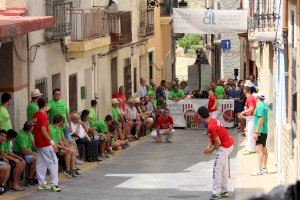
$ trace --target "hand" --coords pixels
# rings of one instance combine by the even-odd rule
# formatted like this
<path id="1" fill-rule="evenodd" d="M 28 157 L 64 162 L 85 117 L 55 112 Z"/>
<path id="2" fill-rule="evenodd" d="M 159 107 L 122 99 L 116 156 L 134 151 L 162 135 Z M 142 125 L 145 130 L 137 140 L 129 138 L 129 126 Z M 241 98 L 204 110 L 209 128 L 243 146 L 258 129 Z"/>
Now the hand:
<path id="1" fill-rule="evenodd" d="M 255 133 L 253 136 L 254 140 L 257 141 L 259 136 L 259 134 L 260 133 L 256 132 Z"/>
<path id="2" fill-rule="evenodd" d="M 33 125 L 35 125 L 37 121 L 37 118 L 33 118 L 32 121 Z"/>
<path id="3" fill-rule="evenodd" d="M 56 154 L 58 152 L 58 148 L 57 145 L 53 145 L 53 149 Z"/>
<path id="4" fill-rule="evenodd" d="M 212 149 L 208 148 L 204 150 L 204 155 L 209 155 L 214 151 Z"/>

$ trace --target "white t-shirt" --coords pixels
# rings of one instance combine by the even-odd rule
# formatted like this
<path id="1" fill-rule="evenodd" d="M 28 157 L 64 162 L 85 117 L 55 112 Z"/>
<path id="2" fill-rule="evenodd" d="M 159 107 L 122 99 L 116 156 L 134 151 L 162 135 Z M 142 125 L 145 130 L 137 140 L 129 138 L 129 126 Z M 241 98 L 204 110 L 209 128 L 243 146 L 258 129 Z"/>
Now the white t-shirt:
<path id="1" fill-rule="evenodd" d="M 76 131 L 78 127 L 78 125 L 80 125 L 80 129 L 78 135 L 79 138 L 85 138 L 86 134 L 86 133 L 84 129 L 81 124 L 74 124 L 72 121 L 71 123 L 71 127 L 72 131 L 71 133 L 72 137 L 73 135 Z"/>

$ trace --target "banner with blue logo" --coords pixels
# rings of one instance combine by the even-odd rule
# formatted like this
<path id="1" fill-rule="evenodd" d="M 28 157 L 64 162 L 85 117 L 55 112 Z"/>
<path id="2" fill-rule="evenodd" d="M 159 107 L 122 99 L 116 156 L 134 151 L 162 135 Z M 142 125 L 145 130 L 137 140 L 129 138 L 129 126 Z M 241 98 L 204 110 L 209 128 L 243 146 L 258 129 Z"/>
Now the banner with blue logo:
<path id="1" fill-rule="evenodd" d="M 247 33 L 247 24 L 248 14 L 247 10 L 211 10 L 197 9 L 177 8 L 173 8 L 173 23 L 174 33 L 189 33 L 193 34 L 197 33 L 200 34 L 222 34 L 243 33 Z"/>

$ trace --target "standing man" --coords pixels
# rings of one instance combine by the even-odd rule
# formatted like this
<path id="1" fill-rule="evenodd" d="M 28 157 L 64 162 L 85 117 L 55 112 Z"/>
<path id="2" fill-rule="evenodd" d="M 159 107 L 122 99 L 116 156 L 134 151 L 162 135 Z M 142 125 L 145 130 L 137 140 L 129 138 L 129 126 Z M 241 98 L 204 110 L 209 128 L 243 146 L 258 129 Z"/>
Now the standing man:
<path id="1" fill-rule="evenodd" d="M 167 96 L 166 98 L 166 89 L 167 83 L 164 79 L 163 81 L 162 79 L 161 84 L 157 89 L 156 92 L 156 96 L 157 98 L 162 97 L 164 98 L 162 99 L 166 100 Z"/>
<path id="2" fill-rule="evenodd" d="M 46 113 L 47 109 L 46 103 L 46 99 L 42 98 L 38 100 L 38 105 L 40 109 L 37 113 L 34 114 L 33 118 L 36 118 L 36 123 L 33 131 L 35 144 L 37 148 L 37 152 L 36 171 L 39 185 L 38 190 L 51 190 L 55 192 L 60 192 L 61 190 L 58 185 L 58 162 L 57 157 L 53 148 L 53 146 L 55 143 L 50 137 L 49 123 L 48 118 Z M 51 186 L 47 185 L 46 176 L 47 169 L 49 169 L 51 178 Z"/>
<path id="3" fill-rule="evenodd" d="M 12 129 L 12 126 L 10 118 L 9 111 L 8 113 L 9 102 L 11 99 L 11 95 L 8 93 L 3 93 L 1 97 L 0 115 L 0 129 L 7 131 L 10 129 Z"/>
<path id="4" fill-rule="evenodd" d="M 38 100 L 40 99 L 42 95 L 39 90 L 40 89 L 35 89 L 35 90 L 31 92 L 31 100 L 28 105 L 27 108 L 27 119 L 28 121 L 32 120 L 33 115 L 40 110 L 39 109 L 39 108 L 37 104 Z"/>
<path id="5" fill-rule="evenodd" d="M 120 86 L 119 89 L 120 90 L 116 93 L 112 95 L 114 96 L 111 98 L 117 98 L 119 101 L 121 105 L 122 110 L 125 112 L 126 105 L 126 101 L 125 88 L 124 86 Z"/>
<path id="6" fill-rule="evenodd" d="M 209 90 L 208 105 L 208 109 L 210 117 L 215 118 L 213 119 L 218 119 L 219 112 L 218 111 L 218 101 L 212 89 Z"/>
<path id="7" fill-rule="evenodd" d="M 162 142 L 161 135 L 167 136 L 166 137 L 166 141 L 167 143 L 171 143 L 172 141 L 171 142 L 172 137 L 175 132 L 173 119 L 171 115 L 170 117 L 170 113 L 169 109 L 164 109 L 163 113 L 162 114 L 158 119 L 156 125 L 156 130 L 153 130 L 151 134 L 150 134 L 152 138 L 154 138 L 156 141 L 157 142 L 161 143 Z"/>
<path id="8" fill-rule="evenodd" d="M 254 88 L 257 89 L 258 83 L 257 85 L 256 79 L 254 75 L 250 75 L 249 78 L 250 82 L 252 83 Z"/>
<path id="9" fill-rule="evenodd" d="M 234 139 L 228 134 L 227 130 L 221 123 L 221 122 L 216 119 L 209 117 L 209 113 L 206 107 L 203 106 L 198 109 L 198 113 L 202 119 L 203 119 L 207 126 L 208 135 L 210 142 L 208 146 L 204 151 L 204 155 L 210 155 L 214 150 L 216 154 L 216 158 L 214 163 L 213 174 L 213 188 L 212 186 L 213 193 L 210 199 L 212 200 L 219 199 L 223 197 L 229 197 L 228 190 L 229 164 L 228 166 L 229 159 L 231 153 L 233 149 Z"/>
<path id="10" fill-rule="evenodd" d="M 257 176 L 265 174 L 263 173 L 268 173 L 267 166 L 268 151 L 267 150 L 266 145 L 268 130 L 268 107 L 266 103 L 264 102 L 265 100 L 265 95 L 262 91 L 257 94 L 258 98 L 258 104 L 255 110 L 254 115 L 254 129 L 255 131 L 254 138 L 256 141 L 256 149 L 258 153 L 258 170 L 257 170 L 250 174 L 253 176 Z"/>
<path id="11" fill-rule="evenodd" d="M 256 152 L 255 149 L 255 141 L 253 136 L 254 134 L 254 111 L 256 108 L 256 100 L 254 96 L 252 95 L 252 91 L 251 89 L 252 85 L 245 85 L 244 91 L 244 95 L 245 93 L 247 99 L 246 100 L 245 107 L 243 112 L 240 113 L 245 116 L 246 116 L 246 130 L 247 128 L 246 137 L 246 148 L 244 152 L 243 151 L 243 155 L 248 155 Z"/>
<path id="12" fill-rule="evenodd" d="M 144 78 L 140 78 L 140 96 L 141 98 L 145 96 L 147 94 L 146 81 Z"/>

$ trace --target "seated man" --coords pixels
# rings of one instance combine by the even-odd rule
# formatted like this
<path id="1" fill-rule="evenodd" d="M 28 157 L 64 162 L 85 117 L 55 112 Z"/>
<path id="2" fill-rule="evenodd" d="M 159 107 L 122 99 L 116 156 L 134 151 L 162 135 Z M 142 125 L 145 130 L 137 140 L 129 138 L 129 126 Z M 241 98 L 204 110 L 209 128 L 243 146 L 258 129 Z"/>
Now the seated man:
<path id="1" fill-rule="evenodd" d="M 170 93 L 169 98 L 170 100 L 179 101 L 185 98 L 185 95 L 183 90 L 179 89 L 179 85 L 178 84 L 174 84 L 173 87 L 173 89 Z"/>
<path id="2" fill-rule="evenodd" d="M 6 159 L 0 156 L 0 189 L 0 195 L 4 194 L 6 191 L 5 186 L 9 178 L 10 174 L 11 167 L 10 166 L 8 163 L 9 161 Z M 2 144 L 6 139 L 6 131 L 4 130 L 0 130 L 0 150 Z"/>
<path id="3" fill-rule="evenodd" d="M 174 126 L 173 119 L 170 115 L 170 113 L 169 109 L 165 109 L 162 114 L 162 115 L 158 117 L 156 125 L 157 126 L 156 130 L 153 130 L 151 134 L 151 138 L 152 136 L 156 141 L 157 142 L 161 143 L 162 142 L 161 135 L 165 135 L 166 137 L 166 142 L 170 143 L 172 142 L 171 139 L 173 135 L 175 132 Z"/>
<path id="4" fill-rule="evenodd" d="M 19 185 L 19 182 L 22 174 L 23 174 L 26 164 L 25 160 L 12 152 L 11 148 L 11 144 L 16 137 L 17 136 L 17 132 L 11 129 L 7 131 L 6 135 L 6 139 L 2 144 L 1 148 L 0 153 L 1 156 L 9 161 L 9 163 L 13 169 L 13 173 L 12 190 L 17 191 L 22 191 L 25 189 Z"/>
<path id="5" fill-rule="evenodd" d="M 22 129 L 18 132 L 17 136 L 14 141 L 12 149 L 14 153 L 24 158 L 26 162 L 30 167 L 29 177 L 28 184 L 33 186 L 38 184 L 38 180 L 36 178 L 36 153 L 32 151 L 34 146 L 34 141 L 32 133 L 34 125 L 32 121 L 26 121 Z"/>
<path id="6" fill-rule="evenodd" d="M 126 110 L 125 117 L 127 121 L 129 121 L 132 128 L 135 127 L 135 132 L 134 139 L 138 140 L 139 139 L 138 135 L 141 129 L 142 124 L 140 120 L 140 117 L 134 103 L 134 100 L 131 98 L 127 100 L 128 104 L 126 106 Z"/>
<path id="7" fill-rule="evenodd" d="M 53 118 L 53 122 L 50 126 L 50 136 L 51 138 L 54 142 L 55 143 L 54 147 L 53 147 L 58 157 L 61 156 L 64 158 L 64 161 L 66 169 L 64 172 L 65 175 L 69 177 L 76 177 L 81 175 L 76 169 L 75 165 L 76 157 L 76 150 L 71 147 L 66 146 L 63 140 L 64 134 L 63 130 L 64 126 L 64 121 L 65 123 L 63 116 L 59 115 L 55 115 Z"/>

